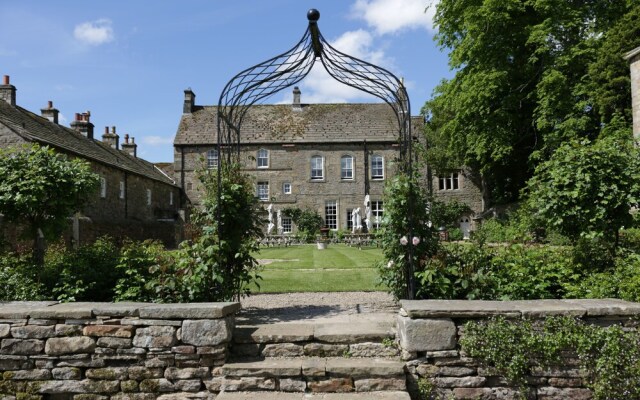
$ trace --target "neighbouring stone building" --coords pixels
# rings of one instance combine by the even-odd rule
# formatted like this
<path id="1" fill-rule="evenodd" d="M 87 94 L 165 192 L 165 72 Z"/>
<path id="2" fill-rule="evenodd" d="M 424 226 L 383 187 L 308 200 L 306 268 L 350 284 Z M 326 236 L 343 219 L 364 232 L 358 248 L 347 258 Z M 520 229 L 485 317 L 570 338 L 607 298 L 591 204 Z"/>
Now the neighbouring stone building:
<path id="1" fill-rule="evenodd" d="M 100 175 L 100 189 L 79 214 L 73 217 L 66 238 L 75 243 L 84 243 L 106 234 L 116 238 L 128 237 L 134 239 L 159 239 L 169 246 L 175 246 L 180 234 L 179 211 L 181 207 L 181 190 L 168 175 L 149 162 L 137 157 L 137 145 L 129 135 L 124 135 L 124 143 L 120 143 L 115 127 L 106 127 L 101 142 L 94 135 L 94 126 L 90 121 L 90 112 L 76 114 L 69 128 L 59 124 L 59 112 L 50 101 L 38 116 L 16 104 L 16 87 L 10 84 L 9 77 L 5 76 L 0 89 L 0 147 L 5 148 L 30 143 L 36 143 L 49 146 L 62 153 L 89 161 L 94 172 Z M 17 227 L 6 224 L 2 227 L 6 236 L 15 236 Z"/>
<path id="2" fill-rule="evenodd" d="M 386 104 L 367 103 L 359 104 L 305 104 L 301 102 L 301 92 L 294 87 L 292 104 L 258 105 L 251 106 L 242 123 L 240 150 L 243 167 L 255 178 L 256 196 L 268 206 L 272 205 L 273 214 L 277 216 L 277 211 L 288 207 L 317 210 L 324 219 L 327 227 L 336 230 L 352 230 L 353 224 L 352 211 L 359 208 L 362 219 L 366 219 L 365 195 L 370 197 L 371 228 L 376 229 L 384 212 L 383 194 L 385 182 L 396 173 L 399 150 L 397 121 L 392 109 Z M 199 169 L 216 167 L 218 161 L 217 146 L 217 106 L 196 106 L 194 92 L 189 88 L 185 93 L 183 113 L 174 142 L 175 177 L 191 202 L 197 206 L 200 202 L 203 191 L 196 176 Z M 455 185 L 436 190 L 436 195 L 447 198 L 455 193 L 464 192 L 469 185 L 463 172 L 459 172 Z M 289 217 L 282 217 L 273 232 L 289 233 L 296 230 Z M 423 117 L 412 117 L 414 135 L 423 130 Z"/>
<path id="3" fill-rule="evenodd" d="M 623 57 L 630 62 L 630 72 L 633 116 L 633 134 L 636 141 L 640 141 L 640 47 L 638 47 L 628 53 Z"/>

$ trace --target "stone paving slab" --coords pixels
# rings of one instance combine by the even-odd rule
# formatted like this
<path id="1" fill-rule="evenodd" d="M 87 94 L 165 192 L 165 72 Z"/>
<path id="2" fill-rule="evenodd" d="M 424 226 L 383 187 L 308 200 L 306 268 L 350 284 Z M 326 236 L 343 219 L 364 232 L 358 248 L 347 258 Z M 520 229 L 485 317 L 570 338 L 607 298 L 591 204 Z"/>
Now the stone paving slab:
<path id="1" fill-rule="evenodd" d="M 282 343 L 301 342 L 312 341 L 314 333 L 314 326 L 309 324 L 285 323 L 276 323 L 274 324 L 247 326 L 237 326 L 234 332 L 234 341 L 237 343 Z"/>
<path id="2" fill-rule="evenodd" d="M 93 317 L 92 309 L 96 307 L 97 303 L 91 302 L 75 302 L 73 303 L 62 303 L 34 309 L 30 312 L 29 316 L 32 318 L 39 318 L 43 319 L 47 318 L 54 319 L 89 319 Z"/>
<path id="3" fill-rule="evenodd" d="M 240 310 L 240 303 L 234 302 L 219 302 L 217 303 L 195 303 L 173 304 L 156 304 L 140 309 L 139 314 L 140 318 L 167 319 L 216 319 L 224 317 Z"/>
<path id="4" fill-rule="evenodd" d="M 0 319 L 24 319 L 30 316 L 31 311 L 59 303 L 55 301 L 35 301 L 31 302 L 23 301 L 11 301 L 7 302 L 0 302 Z"/>
<path id="5" fill-rule="evenodd" d="M 410 400 L 409 394 L 405 392 L 392 391 L 386 392 L 374 392 L 352 393 L 328 393 L 324 394 L 296 393 L 270 392 L 224 392 L 219 394 L 216 400 L 253 400 L 257 399 L 264 400 Z"/>
<path id="6" fill-rule="evenodd" d="M 270 359 L 259 361 L 227 363 L 214 371 L 214 375 L 254 377 L 270 377 L 293 376 L 301 376 L 303 358 L 297 358 L 295 359 Z"/>
<path id="7" fill-rule="evenodd" d="M 339 323 L 321 323 L 316 326 L 314 332 L 314 339 L 321 342 L 336 343 L 379 342 L 386 338 L 395 338 L 395 333 L 391 326 L 388 326 L 374 322 L 363 321 L 349 324 Z"/>
<path id="8" fill-rule="evenodd" d="M 535 317 L 551 315 L 568 315 L 580 317 L 587 316 L 622 316 L 637 315 L 640 311 L 640 304 L 614 299 L 582 299 L 578 300 L 546 300 L 512 301 L 507 302 L 497 301 L 444 300 L 401 300 L 402 312 L 412 318 L 482 318 L 497 315 L 502 315 L 506 317 L 515 317 L 526 316 Z"/>

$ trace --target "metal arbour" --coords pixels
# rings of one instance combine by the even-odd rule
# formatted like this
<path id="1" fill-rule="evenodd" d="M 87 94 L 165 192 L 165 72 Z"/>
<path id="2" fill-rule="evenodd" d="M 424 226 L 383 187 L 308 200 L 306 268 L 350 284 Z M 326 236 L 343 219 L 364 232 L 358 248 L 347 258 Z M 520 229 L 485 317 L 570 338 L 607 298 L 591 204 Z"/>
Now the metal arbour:
<path id="1" fill-rule="evenodd" d="M 308 27 L 300 41 L 290 50 L 245 70 L 239 73 L 228 82 L 220 95 L 217 112 L 217 138 L 219 162 L 230 163 L 239 161 L 241 137 L 241 127 L 244 116 L 251 106 L 299 82 L 308 74 L 318 59 L 330 76 L 342 83 L 370 94 L 382 100 L 392 108 L 397 119 L 400 150 L 400 165 L 402 172 L 412 174 L 412 154 L 411 115 L 410 102 L 403 82 L 388 70 L 338 51 L 325 40 L 318 27 L 319 11 L 312 9 L 307 12 Z M 407 298 L 413 298 L 415 291 L 413 276 L 413 248 L 409 245 L 409 270 L 405 271 L 407 284 Z M 409 211 L 409 235 L 413 234 L 411 210 Z M 409 210 L 414 208 L 409 204 Z"/>

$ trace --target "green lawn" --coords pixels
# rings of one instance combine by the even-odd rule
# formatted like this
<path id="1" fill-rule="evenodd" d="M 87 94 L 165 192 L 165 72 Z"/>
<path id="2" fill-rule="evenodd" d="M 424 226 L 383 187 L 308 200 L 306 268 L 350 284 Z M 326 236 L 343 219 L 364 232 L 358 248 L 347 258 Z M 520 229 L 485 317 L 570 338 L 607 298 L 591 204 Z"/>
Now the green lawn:
<path id="1" fill-rule="evenodd" d="M 253 293 L 269 293 L 323 291 L 366 291 L 385 290 L 377 285 L 378 277 L 376 263 L 382 259 L 382 250 L 377 248 L 363 248 L 362 250 L 344 245 L 332 244 L 325 250 L 317 250 L 316 244 L 263 249 L 254 256 L 265 264 L 260 269 L 259 275 L 263 278 L 259 283 L 260 288 L 252 287 Z"/>

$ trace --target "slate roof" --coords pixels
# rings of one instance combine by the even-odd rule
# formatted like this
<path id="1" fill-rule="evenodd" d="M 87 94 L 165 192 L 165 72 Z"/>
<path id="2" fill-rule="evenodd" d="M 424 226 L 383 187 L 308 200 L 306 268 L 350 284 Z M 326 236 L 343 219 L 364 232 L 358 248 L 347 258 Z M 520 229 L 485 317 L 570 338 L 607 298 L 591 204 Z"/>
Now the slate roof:
<path id="1" fill-rule="evenodd" d="M 300 111 L 295 111 L 290 104 L 276 105 L 254 105 L 248 110 L 241 127 L 241 143 L 258 144 L 273 142 L 284 143 L 332 143 L 361 142 L 365 140 L 369 142 L 396 142 L 398 138 L 398 126 L 396 117 L 391 107 L 383 103 L 366 103 L 356 104 L 303 104 Z M 217 143 L 217 106 L 195 106 L 192 113 L 183 113 L 173 145 L 209 145 Z M 416 124 L 414 119 L 413 124 L 415 130 Z M 422 117 L 416 118 L 421 121 Z"/>
<path id="2" fill-rule="evenodd" d="M 99 141 L 90 139 L 72 129 L 53 123 L 47 119 L 18 106 L 14 107 L 4 101 L 0 101 L 0 123 L 28 141 L 32 141 L 47 145 L 75 155 L 120 169 L 125 171 L 169 184 L 174 185 L 173 181 L 164 174 L 157 170 L 153 164 L 145 160 L 134 157 L 120 150 L 115 149 Z"/>

